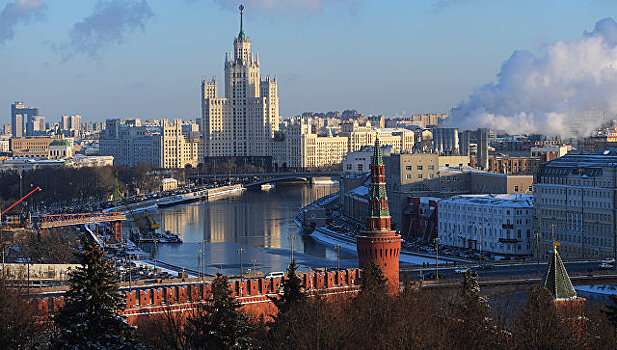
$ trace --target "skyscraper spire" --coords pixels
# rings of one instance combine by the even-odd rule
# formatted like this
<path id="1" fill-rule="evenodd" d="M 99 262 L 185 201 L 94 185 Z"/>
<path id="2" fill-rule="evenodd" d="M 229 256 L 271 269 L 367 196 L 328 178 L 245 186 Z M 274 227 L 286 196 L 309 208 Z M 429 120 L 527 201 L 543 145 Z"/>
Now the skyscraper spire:
<path id="1" fill-rule="evenodd" d="M 238 37 L 240 39 L 244 39 L 245 37 L 245 35 L 243 29 L 243 14 L 244 6 L 242 3 L 240 6 L 239 4 L 240 16 L 240 31 Z"/>

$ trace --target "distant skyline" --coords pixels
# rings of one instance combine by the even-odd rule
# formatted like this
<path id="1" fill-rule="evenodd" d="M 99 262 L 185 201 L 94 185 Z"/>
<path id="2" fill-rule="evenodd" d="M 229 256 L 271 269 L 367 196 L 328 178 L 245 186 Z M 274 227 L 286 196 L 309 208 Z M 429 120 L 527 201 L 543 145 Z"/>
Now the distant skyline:
<path id="1" fill-rule="evenodd" d="M 617 2 L 608 0 L 417 0 L 384 2 L 373 0 L 245 0 L 99 0 L 94 2 L 70 0 L 0 0 L 0 124 L 10 123 L 10 104 L 17 100 L 38 108 L 50 123 L 57 122 L 62 114 L 81 114 L 84 121 L 99 121 L 109 118 L 200 118 L 200 81 L 202 76 L 217 76 L 221 90 L 225 52 L 230 50 L 239 29 L 238 3 L 245 3 L 245 32 L 260 56 L 262 74 L 277 75 L 279 80 L 280 114 L 286 117 L 309 111 L 322 112 L 354 108 L 365 114 L 397 115 L 448 111 L 473 94 L 476 89 L 496 80 L 502 66 L 516 50 L 527 50 L 540 55 L 545 47 L 559 41 L 572 41 L 593 30 L 595 23 L 616 13 Z"/>

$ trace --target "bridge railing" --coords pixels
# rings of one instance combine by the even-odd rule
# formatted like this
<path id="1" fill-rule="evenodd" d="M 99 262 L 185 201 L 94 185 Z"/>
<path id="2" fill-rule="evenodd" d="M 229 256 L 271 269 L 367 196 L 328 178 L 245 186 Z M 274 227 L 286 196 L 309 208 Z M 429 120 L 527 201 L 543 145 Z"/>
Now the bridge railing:
<path id="1" fill-rule="evenodd" d="M 89 213 L 67 214 L 58 214 L 40 215 L 40 227 L 44 229 L 58 227 L 94 223 L 116 221 L 123 221 L 127 219 L 126 215 L 121 212 L 100 212 L 96 213 Z"/>

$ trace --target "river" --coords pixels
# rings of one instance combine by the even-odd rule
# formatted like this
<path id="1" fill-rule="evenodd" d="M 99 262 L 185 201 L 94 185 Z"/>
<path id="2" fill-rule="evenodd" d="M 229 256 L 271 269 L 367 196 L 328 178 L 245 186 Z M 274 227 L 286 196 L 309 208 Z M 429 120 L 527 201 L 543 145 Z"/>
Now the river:
<path id="1" fill-rule="evenodd" d="M 271 191 L 248 190 L 243 193 L 211 201 L 205 201 L 181 205 L 159 210 L 152 214 L 163 229 L 180 234 L 185 243 L 179 244 L 157 245 L 156 258 L 161 261 L 197 270 L 199 241 L 205 240 L 205 257 L 206 273 L 212 275 L 218 272 L 225 274 L 238 274 L 240 270 L 240 249 L 243 249 L 243 269 L 266 273 L 274 271 L 284 271 L 290 262 L 291 248 L 293 240 L 293 255 L 301 270 L 324 267 L 337 267 L 337 252 L 335 248 L 318 242 L 310 236 L 299 234 L 299 230 L 293 220 L 299 208 L 338 190 L 338 185 L 310 185 L 303 183 L 279 184 Z M 339 267 L 357 267 L 358 262 L 356 252 L 340 250 L 339 259 Z M 142 248 L 152 253 L 154 249 L 151 245 Z"/>

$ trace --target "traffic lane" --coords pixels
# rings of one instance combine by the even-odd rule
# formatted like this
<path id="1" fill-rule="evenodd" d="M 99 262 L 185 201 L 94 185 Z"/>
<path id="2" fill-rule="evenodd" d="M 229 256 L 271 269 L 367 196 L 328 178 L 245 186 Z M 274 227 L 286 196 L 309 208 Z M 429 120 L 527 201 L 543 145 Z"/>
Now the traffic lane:
<path id="1" fill-rule="evenodd" d="M 511 265 L 495 265 L 493 269 L 480 269 L 475 265 L 452 267 L 439 266 L 439 274 L 444 278 L 451 278 L 459 276 L 463 274 L 454 272 L 457 269 L 467 267 L 476 271 L 480 277 L 499 277 L 529 275 L 543 275 L 546 271 L 547 267 L 547 263 L 515 263 Z M 565 262 L 566 268 L 570 273 L 582 273 L 592 271 L 598 271 L 598 262 L 592 262 L 586 261 L 584 262 Z M 434 266 L 427 268 L 420 268 L 412 270 L 403 271 L 399 272 L 402 277 L 408 276 L 411 278 L 420 278 L 420 270 L 425 277 L 429 273 L 434 273 L 436 270 Z"/>

